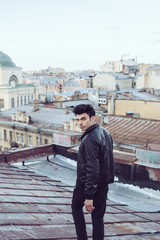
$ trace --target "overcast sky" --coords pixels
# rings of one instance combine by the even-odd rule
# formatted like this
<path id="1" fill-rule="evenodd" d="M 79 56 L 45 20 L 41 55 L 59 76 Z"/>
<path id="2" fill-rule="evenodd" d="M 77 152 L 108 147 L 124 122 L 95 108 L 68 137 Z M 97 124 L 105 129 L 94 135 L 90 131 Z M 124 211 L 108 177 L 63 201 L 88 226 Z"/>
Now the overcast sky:
<path id="1" fill-rule="evenodd" d="M 15 64 L 23 68 L 23 70 L 35 70 L 47 68 L 48 66 L 64 68 L 66 71 L 88 69 L 92 69 L 99 70 L 100 65 L 104 64 L 106 60 L 120 60 L 122 55 L 125 55 L 123 59 L 137 58 L 139 63 L 151 63 L 160 64 L 160 0 L 0 0 L 0 50 L 9 55 Z"/>

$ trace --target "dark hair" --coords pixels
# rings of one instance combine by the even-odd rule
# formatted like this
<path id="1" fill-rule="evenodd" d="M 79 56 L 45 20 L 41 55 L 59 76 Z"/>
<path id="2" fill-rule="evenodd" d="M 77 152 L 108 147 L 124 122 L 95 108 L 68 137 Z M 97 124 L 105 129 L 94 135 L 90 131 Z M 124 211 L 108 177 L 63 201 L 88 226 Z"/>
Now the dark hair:
<path id="1" fill-rule="evenodd" d="M 73 110 L 73 112 L 76 116 L 78 114 L 87 113 L 91 119 L 92 116 L 95 116 L 95 111 L 92 105 L 88 104 L 80 104 L 76 106 L 75 106 Z"/>

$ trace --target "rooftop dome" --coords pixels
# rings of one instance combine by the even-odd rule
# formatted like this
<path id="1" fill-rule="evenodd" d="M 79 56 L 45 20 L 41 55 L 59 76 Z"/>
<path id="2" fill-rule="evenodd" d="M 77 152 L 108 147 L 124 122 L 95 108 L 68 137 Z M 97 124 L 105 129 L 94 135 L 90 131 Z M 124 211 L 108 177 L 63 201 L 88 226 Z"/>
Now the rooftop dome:
<path id="1" fill-rule="evenodd" d="M 12 61 L 10 57 L 1 51 L 0 52 L 0 67 L 15 67 L 16 66 L 14 62 Z"/>

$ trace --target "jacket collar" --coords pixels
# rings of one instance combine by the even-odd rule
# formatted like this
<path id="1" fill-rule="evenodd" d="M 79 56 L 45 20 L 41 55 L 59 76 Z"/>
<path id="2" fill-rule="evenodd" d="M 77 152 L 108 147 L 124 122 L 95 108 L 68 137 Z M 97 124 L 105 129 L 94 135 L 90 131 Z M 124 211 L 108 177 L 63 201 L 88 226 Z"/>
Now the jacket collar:
<path id="1" fill-rule="evenodd" d="M 98 125 L 100 124 L 95 123 L 95 124 L 91 126 L 84 132 L 80 138 L 81 141 L 89 132 L 90 132 L 94 129 L 100 126 Z"/>

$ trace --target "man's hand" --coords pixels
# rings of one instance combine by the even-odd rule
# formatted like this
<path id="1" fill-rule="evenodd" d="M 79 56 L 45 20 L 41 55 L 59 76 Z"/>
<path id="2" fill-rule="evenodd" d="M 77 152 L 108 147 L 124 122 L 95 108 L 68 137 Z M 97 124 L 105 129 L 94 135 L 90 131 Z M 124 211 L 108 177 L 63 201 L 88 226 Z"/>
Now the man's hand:
<path id="1" fill-rule="evenodd" d="M 93 200 L 87 200 L 86 198 L 84 205 L 85 203 L 85 207 L 87 211 L 91 213 L 94 209 L 95 209 L 93 205 Z"/>

